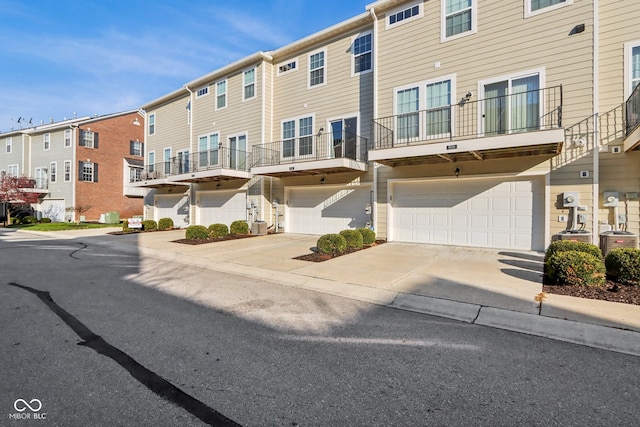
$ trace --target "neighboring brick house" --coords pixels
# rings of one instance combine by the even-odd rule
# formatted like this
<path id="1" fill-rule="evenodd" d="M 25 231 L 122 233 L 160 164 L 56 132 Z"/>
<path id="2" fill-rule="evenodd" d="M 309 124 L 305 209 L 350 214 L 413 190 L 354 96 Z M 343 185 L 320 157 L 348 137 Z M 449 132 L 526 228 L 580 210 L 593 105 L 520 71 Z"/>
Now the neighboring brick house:
<path id="1" fill-rule="evenodd" d="M 136 109 L 104 116 L 76 118 L 55 123 L 45 124 L 0 135 L 0 140 L 12 148 L 0 154 L 0 171 L 11 174 L 33 178 L 35 192 L 40 194 L 39 203 L 32 205 L 37 218 L 48 217 L 55 221 L 73 221 L 77 220 L 98 221 L 105 212 L 118 211 L 122 219 L 142 213 L 143 202 L 141 189 L 133 188 L 128 184 L 139 180 L 143 161 L 144 115 Z"/>

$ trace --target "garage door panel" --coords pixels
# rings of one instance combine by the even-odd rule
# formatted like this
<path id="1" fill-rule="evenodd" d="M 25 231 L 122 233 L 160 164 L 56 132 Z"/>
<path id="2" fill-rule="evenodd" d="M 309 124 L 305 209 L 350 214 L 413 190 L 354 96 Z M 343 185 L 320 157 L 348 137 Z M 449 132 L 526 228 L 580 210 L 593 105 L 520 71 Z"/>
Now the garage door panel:
<path id="1" fill-rule="evenodd" d="M 511 181 L 500 179 L 461 179 L 453 181 L 441 182 L 431 181 L 394 183 L 392 189 L 390 236 L 393 240 L 419 242 L 520 249 L 540 249 L 542 238 L 532 233 L 544 230 L 544 186 L 541 182 L 530 179 L 515 179 Z M 407 241 L 409 232 L 398 233 L 398 226 L 406 228 L 409 223 L 421 232 L 411 234 L 411 239 Z"/>
<path id="2" fill-rule="evenodd" d="M 187 195 L 179 194 L 177 195 L 155 195 L 155 208 L 154 212 L 155 220 L 158 221 L 162 218 L 172 218 L 175 227 L 180 227 L 188 225 L 189 205 Z"/>
<path id="3" fill-rule="evenodd" d="M 221 223 L 229 226 L 233 221 L 240 220 L 245 220 L 247 215 L 246 204 L 246 192 L 242 191 L 218 191 L 214 192 L 197 192 L 196 197 L 198 202 L 197 215 L 197 224 L 207 226 L 216 223 Z"/>

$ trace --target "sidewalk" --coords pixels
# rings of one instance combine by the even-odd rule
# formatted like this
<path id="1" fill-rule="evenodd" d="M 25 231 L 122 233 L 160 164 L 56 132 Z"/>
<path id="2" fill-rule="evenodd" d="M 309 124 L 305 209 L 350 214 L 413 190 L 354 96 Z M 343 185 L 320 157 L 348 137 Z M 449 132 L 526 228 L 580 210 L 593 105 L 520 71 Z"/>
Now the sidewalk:
<path id="1" fill-rule="evenodd" d="M 186 245 L 173 242 L 184 237 L 184 230 L 115 236 L 108 234 L 109 228 L 46 233 L 20 232 L 58 239 L 73 239 L 147 257 L 153 257 L 214 270 L 369 302 L 375 304 L 449 318 L 471 323 L 535 335 L 640 356 L 640 306 L 548 294 L 541 304 L 534 299 L 542 290 L 541 280 L 543 254 L 523 251 L 511 251 L 415 244 L 389 243 L 320 263 L 292 259 L 310 252 L 317 240 L 317 236 L 286 234 L 264 236 L 200 245 Z"/>

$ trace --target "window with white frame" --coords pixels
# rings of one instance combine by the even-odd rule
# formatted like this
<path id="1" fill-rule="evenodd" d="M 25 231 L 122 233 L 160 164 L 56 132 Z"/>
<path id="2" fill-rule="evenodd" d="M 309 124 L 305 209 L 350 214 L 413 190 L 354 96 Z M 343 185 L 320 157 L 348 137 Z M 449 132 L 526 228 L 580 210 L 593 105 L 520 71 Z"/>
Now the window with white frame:
<path id="1" fill-rule="evenodd" d="M 137 156 L 142 156 L 143 154 L 143 143 L 137 140 L 133 141 L 130 141 L 130 155 Z"/>
<path id="2" fill-rule="evenodd" d="M 50 182 L 53 183 L 57 182 L 57 162 L 52 162 L 51 161 L 49 170 Z"/>
<path id="3" fill-rule="evenodd" d="M 287 62 L 279 65 L 278 66 L 277 74 L 280 75 L 295 71 L 297 70 L 297 59 L 293 59 L 293 60 Z"/>
<path id="4" fill-rule="evenodd" d="M 43 136 L 43 150 L 48 151 L 46 150 L 50 150 L 50 133 L 45 133 Z"/>
<path id="5" fill-rule="evenodd" d="M 155 134 L 156 126 L 156 115 L 157 114 L 153 113 L 149 115 L 148 120 L 148 135 L 153 135 Z"/>
<path id="6" fill-rule="evenodd" d="M 150 174 L 151 173 L 155 171 L 155 151 L 154 153 L 153 151 L 148 153 L 148 159 L 147 170 Z"/>
<path id="7" fill-rule="evenodd" d="M 142 174 L 143 168 L 139 167 L 129 167 L 129 182 L 132 183 L 141 181 Z"/>
<path id="8" fill-rule="evenodd" d="M 35 188 L 40 189 L 47 189 L 48 187 L 47 172 L 46 168 L 41 167 L 37 167 L 34 174 L 36 183 L 35 184 Z"/>
<path id="9" fill-rule="evenodd" d="M 19 165 L 17 164 L 7 165 L 7 174 L 10 176 L 17 177 L 19 174 Z"/>
<path id="10" fill-rule="evenodd" d="M 525 4 L 525 18 L 549 11 L 553 10 L 573 4 L 573 0 L 524 0 Z"/>
<path id="11" fill-rule="evenodd" d="M 372 69 L 372 32 L 368 32 L 360 35 L 354 40 L 352 47 L 353 62 L 354 64 L 353 71 L 354 75 L 371 71 Z"/>
<path id="12" fill-rule="evenodd" d="M 216 83 L 216 110 L 224 108 L 227 106 L 226 96 L 227 92 L 227 83 L 226 79 Z"/>
<path id="13" fill-rule="evenodd" d="M 238 135 L 229 137 L 229 147 L 228 145 L 229 153 L 229 168 L 236 170 L 247 170 L 247 134 L 238 134 Z"/>
<path id="14" fill-rule="evenodd" d="M 309 87 L 319 86 L 325 84 L 325 51 L 321 51 L 313 54 L 309 56 Z"/>
<path id="15" fill-rule="evenodd" d="M 199 143 L 198 166 L 200 168 L 206 168 L 219 165 L 219 159 L 220 141 L 218 133 L 212 133 L 207 135 L 203 135 L 199 137 Z"/>
<path id="16" fill-rule="evenodd" d="M 164 170 L 164 174 L 167 175 L 171 173 L 171 148 L 165 148 L 163 152 Z"/>
<path id="17" fill-rule="evenodd" d="M 282 122 L 282 158 L 292 158 L 290 157 L 302 158 L 313 155 L 314 150 L 313 141 L 313 117 L 309 116 L 288 120 Z"/>
<path id="18" fill-rule="evenodd" d="M 477 10 L 476 6 L 477 0 L 442 0 L 441 8 L 442 12 L 442 41 L 459 37 L 477 32 Z"/>
<path id="19" fill-rule="evenodd" d="M 88 182 L 98 182 L 98 167 L 97 163 L 90 162 L 84 161 L 79 161 L 79 173 L 78 175 L 79 181 Z"/>
<path id="20" fill-rule="evenodd" d="M 203 96 L 208 95 L 209 91 L 209 87 L 208 86 L 204 86 L 197 89 L 196 94 L 196 98 L 199 98 Z"/>
<path id="21" fill-rule="evenodd" d="M 243 101 L 255 98 L 256 94 L 255 93 L 256 68 L 251 68 L 253 69 L 248 70 L 243 73 Z"/>
<path id="22" fill-rule="evenodd" d="M 98 148 L 98 134 L 95 132 L 91 131 L 87 129 L 88 130 L 83 130 L 81 131 L 81 135 L 80 146 L 83 146 L 87 148 Z"/>
<path id="23" fill-rule="evenodd" d="M 624 69 L 625 87 L 624 96 L 626 100 L 629 97 L 633 91 L 640 83 L 640 40 L 632 42 L 625 43 L 624 56 Z"/>
<path id="24" fill-rule="evenodd" d="M 71 162 L 70 160 L 66 160 L 65 162 L 64 160 L 64 180 L 65 182 L 69 182 L 71 179 Z"/>
<path id="25" fill-rule="evenodd" d="M 386 28 L 388 28 L 414 20 L 422 17 L 423 13 L 423 6 L 422 1 L 418 3 L 410 6 L 395 10 L 387 14 Z"/>
<path id="26" fill-rule="evenodd" d="M 6 153 L 9 154 L 12 152 L 12 137 L 7 137 L 6 140 Z"/>
<path id="27" fill-rule="evenodd" d="M 64 147 L 67 148 L 72 146 L 72 133 L 71 129 L 66 129 L 64 132 Z"/>

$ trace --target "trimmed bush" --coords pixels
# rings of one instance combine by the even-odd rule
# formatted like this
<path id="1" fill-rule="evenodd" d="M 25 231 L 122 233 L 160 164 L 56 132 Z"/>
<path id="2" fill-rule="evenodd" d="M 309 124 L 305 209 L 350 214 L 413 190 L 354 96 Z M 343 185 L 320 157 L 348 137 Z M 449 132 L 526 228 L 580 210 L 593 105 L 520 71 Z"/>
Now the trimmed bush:
<path id="1" fill-rule="evenodd" d="M 50 218 L 44 217 L 39 221 L 42 223 L 50 223 L 53 221 Z"/>
<path id="2" fill-rule="evenodd" d="M 170 218 L 160 218 L 158 222 L 158 229 L 161 230 L 166 230 L 173 229 L 174 225 L 173 220 Z"/>
<path id="3" fill-rule="evenodd" d="M 344 253 L 347 247 L 347 243 L 346 238 L 339 234 L 326 234 L 319 238 L 316 245 L 319 251 L 324 254 L 339 254 Z"/>
<path id="4" fill-rule="evenodd" d="M 217 223 L 209 226 L 208 229 L 210 237 L 225 237 L 225 236 L 229 235 L 229 229 L 225 224 Z"/>
<path id="5" fill-rule="evenodd" d="M 21 221 L 24 224 L 33 224 L 38 222 L 36 217 L 34 216 L 29 215 L 24 217 L 23 217 Z"/>
<path id="6" fill-rule="evenodd" d="M 338 233 L 345 238 L 346 242 L 348 248 L 357 249 L 363 249 L 363 237 L 361 233 L 356 230 L 346 229 L 348 230 L 343 230 Z"/>
<path id="7" fill-rule="evenodd" d="M 230 234 L 235 235 L 244 235 L 249 234 L 249 227 L 247 222 L 243 220 L 237 220 L 233 222 L 232 221 L 230 228 Z"/>
<path id="8" fill-rule="evenodd" d="M 547 261 L 547 274 L 551 281 L 556 284 L 563 285 L 595 286 L 604 285 L 606 280 L 604 263 L 601 258 L 588 253 L 572 250 L 568 251 L 555 252 Z"/>
<path id="9" fill-rule="evenodd" d="M 148 231 L 152 230 L 156 230 L 158 227 L 158 226 L 155 220 L 145 220 L 143 221 L 142 222 L 143 230 Z"/>
<path id="10" fill-rule="evenodd" d="M 126 219 L 125 218 L 122 224 L 122 228 L 123 232 L 129 233 L 133 231 L 128 227 L 128 220 Z"/>
<path id="11" fill-rule="evenodd" d="M 548 262 L 551 257 L 557 253 L 569 251 L 575 251 L 589 254 L 599 259 L 602 259 L 602 253 L 598 246 L 589 243 L 566 240 L 559 240 L 551 243 L 547 249 L 545 255 L 543 267 L 545 276 L 550 279 L 552 279 L 548 272 L 549 269 Z"/>
<path id="12" fill-rule="evenodd" d="M 623 284 L 630 285 L 640 285 L 640 250 L 632 248 L 617 248 L 610 251 L 605 258 L 605 265 L 607 274 L 612 278 Z"/>
<path id="13" fill-rule="evenodd" d="M 188 227 L 187 227 L 185 235 L 186 239 L 207 239 L 209 236 L 209 231 L 206 226 L 198 225 L 193 225 Z"/>
<path id="14" fill-rule="evenodd" d="M 374 243 L 375 243 L 375 232 L 372 230 L 368 228 L 359 228 L 355 231 L 357 231 L 362 235 L 363 241 L 363 245 L 370 245 Z"/>

